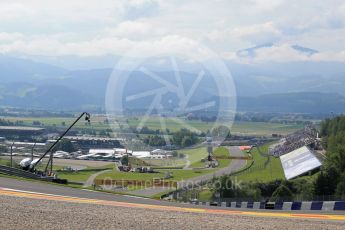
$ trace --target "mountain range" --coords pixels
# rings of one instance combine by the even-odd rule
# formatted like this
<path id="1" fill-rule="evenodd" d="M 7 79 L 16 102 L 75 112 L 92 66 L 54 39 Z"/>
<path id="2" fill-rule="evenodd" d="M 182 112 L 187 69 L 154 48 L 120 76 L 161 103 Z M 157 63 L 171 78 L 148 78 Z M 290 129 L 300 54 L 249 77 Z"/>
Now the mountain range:
<path id="1" fill-rule="evenodd" d="M 329 111 L 338 112 L 345 112 L 345 67 L 343 63 L 337 62 L 320 62 L 304 61 L 296 62 L 248 64 L 239 63 L 232 61 L 225 61 L 231 71 L 238 96 L 238 110 L 243 111 L 282 112 L 325 113 Z M 61 65 L 63 57 L 53 62 L 47 59 L 43 63 L 43 58 L 32 57 L 20 58 L 0 55 L 0 106 L 6 106 L 26 108 L 34 108 L 58 110 L 79 110 L 83 109 L 94 110 L 104 109 L 104 100 L 108 80 L 113 70 L 111 66 L 111 62 L 119 59 L 115 57 L 107 64 L 97 65 L 90 57 L 85 63 L 95 63 L 89 67 L 82 65 L 82 58 L 70 57 L 66 59 L 73 63 L 73 60 L 78 60 L 76 66 L 82 69 L 73 69 L 73 64 Z M 206 74 L 197 91 L 197 101 L 201 102 L 217 96 L 217 92 L 210 90 L 213 80 L 211 76 Z M 193 68 L 189 68 L 189 63 L 178 60 L 183 68 L 180 73 L 185 88 L 190 88 L 197 74 Z M 126 91 L 128 95 L 146 87 L 152 86 L 152 82 L 144 80 L 143 73 L 137 72 L 138 84 L 127 86 Z M 237 55 L 254 56 L 260 49 L 274 45 L 272 44 L 264 44 L 252 48 L 238 51 Z M 174 72 L 165 68 L 154 71 L 161 76 L 173 83 Z M 313 55 L 319 51 L 295 45 L 291 48 L 309 55 Z M 131 104 L 135 107 L 145 107 L 149 101 L 137 105 Z"/>

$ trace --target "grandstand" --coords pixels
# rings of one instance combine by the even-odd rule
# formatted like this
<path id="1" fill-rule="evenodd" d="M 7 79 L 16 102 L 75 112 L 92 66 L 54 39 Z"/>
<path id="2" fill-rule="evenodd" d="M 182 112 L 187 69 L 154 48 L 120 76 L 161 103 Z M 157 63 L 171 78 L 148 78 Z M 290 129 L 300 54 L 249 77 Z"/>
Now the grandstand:
<path id="1" fill-rule="evenodd" d="M 283 155 L 291 152 L 297 149 L 301 148 L 305 146 L 309 146 L 313 148 L 318 145 L 318 133 L 314 126 L 312 125 L 306 125 L 303 130 L 299 130 L 293 133 L 288 135 L 284 138 L 277 144 L 270 147 L 269 151 L 269 155 L 276 157 L 279 157 Z"/>

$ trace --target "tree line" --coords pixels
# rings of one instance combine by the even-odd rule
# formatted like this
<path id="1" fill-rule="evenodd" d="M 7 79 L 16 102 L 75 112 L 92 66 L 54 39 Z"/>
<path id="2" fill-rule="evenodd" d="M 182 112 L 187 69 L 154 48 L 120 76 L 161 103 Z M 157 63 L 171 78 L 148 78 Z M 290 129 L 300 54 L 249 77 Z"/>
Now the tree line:
<path id="1" fill-rule="evenodd" d="M 332 119 L 328 119 L 324 120 L 321 124 L 321 134 L 323 138 L 323 144 L 327 152 L 326 154 L 327 158 L 324 162 L 322 169 L 315 182 L 315 195 L 326 195 L 345 196 L 345 116 L 343 115 Z"/>

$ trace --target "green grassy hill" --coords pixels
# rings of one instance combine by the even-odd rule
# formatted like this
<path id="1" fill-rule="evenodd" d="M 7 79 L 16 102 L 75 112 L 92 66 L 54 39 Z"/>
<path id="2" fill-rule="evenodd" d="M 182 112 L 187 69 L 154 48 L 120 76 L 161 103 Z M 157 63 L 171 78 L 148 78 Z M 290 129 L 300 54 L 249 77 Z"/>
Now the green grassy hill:
<path id="1" fill-rule="evenodd" d="M 285 179 L 283 169 L 279 158 L 270 157 L 270 163 L 265 167 L 264 167 L 266 160 L 267 162 L 267 157 L 265 157 L 261 156 L 257 149 L 255 148 L 251 152 L 253 157 L 254 163 L 252 167 L 246 171 L 238 175 L 236 175 L 237 179 L 242 181 L 249 182 L 249 181 L 256 182 L 265 182 L 272 181 L 278 179 Z M 267 152 L 268 150 L 269 144 L 267 144 L 259 148 L 263 152 Z M 246 163 L 250 165 L 250 162 Z"/>

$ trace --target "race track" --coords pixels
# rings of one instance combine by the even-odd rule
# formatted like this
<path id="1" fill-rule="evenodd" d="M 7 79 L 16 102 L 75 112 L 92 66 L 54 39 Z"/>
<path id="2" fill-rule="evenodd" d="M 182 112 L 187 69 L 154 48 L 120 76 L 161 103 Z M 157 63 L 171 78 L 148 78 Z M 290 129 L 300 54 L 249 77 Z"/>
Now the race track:
<path id="1" fill-rule="evenodd" d="M 250 228 L 273 229 L 342 229 L 345 222 L 345 216 L 343 212 L 334 213 L 298 212 L 251 211 L 238 209 L 234 210 L 215 207 L 192 206 L 188 204 L 183 204 L 124 196 L 74 189 L 66 187 L 41 183 L 21 181 L 0 177 L 0 229 L 9 229 L 40 228 L 65 229 L 65 228 L 80 229 L 108 228 L 125 229 L 199 229 L 203 228 L 214 229 L 224 228 L 229 229 L 246 229 Z"/>

